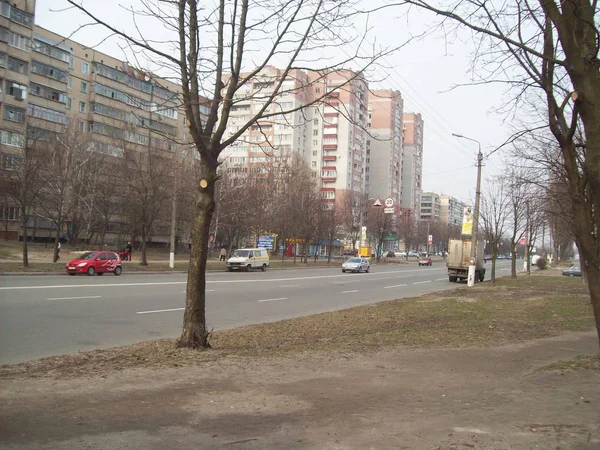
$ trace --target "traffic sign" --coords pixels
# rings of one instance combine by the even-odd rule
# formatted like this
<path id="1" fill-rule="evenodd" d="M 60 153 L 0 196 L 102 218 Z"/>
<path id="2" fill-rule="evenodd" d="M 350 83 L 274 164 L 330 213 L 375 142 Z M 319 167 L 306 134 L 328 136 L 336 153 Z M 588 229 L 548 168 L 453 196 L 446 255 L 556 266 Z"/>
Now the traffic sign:
<path id="1" fill-rule="evenodd" d="M 383 209 L 385 214 L 390 214 L 394 213 L 395 209 L 396 208 L 391 207 L 387 207 Z"/>
<path id="2" fill-rule="evenodd" d="M 385 201 L 385 206 L 388 208 L 390 208 L 394 206 L 394 199 L 392 198 L 386 198 Z"/>
<path id="3" fill-rule="evenodd" d="M 525 237 L 521 237 L 519 241 L 519 242 L 521 245 L 525 245 L 526 243 L 526 239 Z"/>
<path id="4" fill-rule="evenodd" d="M 428 235 L 428 245 L 432 245 L 433 241 L 433 237 L 432 235 Z"/>
<path id="5" fill-rule="evenodd" d="M 378 198 L 377 197 L 372 206 L 375 207 L 381 207 L 382 205 L 382 203 L 380 199 Z"/>

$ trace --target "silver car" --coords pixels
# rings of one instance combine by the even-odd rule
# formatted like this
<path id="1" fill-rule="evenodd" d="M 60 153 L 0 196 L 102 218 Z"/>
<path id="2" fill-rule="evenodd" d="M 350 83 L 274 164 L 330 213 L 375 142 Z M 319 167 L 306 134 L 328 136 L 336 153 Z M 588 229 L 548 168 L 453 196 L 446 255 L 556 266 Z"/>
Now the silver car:
<path id="1" fill-rule="evenodd" d="M 346 271 L 359 273 L 363 271 L 368 273 L 370 270 L 370 264 L 367 258 L 361 257 L 352 257 L 342 264 L 342 273 L 348 272 Z"/>

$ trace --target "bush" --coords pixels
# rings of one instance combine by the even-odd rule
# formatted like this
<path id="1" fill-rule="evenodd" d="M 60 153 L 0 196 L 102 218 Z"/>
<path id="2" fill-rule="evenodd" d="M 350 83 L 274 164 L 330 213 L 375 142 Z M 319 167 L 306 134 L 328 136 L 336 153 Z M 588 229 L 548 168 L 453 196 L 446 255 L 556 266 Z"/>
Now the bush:
<path id="1" fill-rule="evenodd" d="M 547 269 L 547 265 L 548 265 L 546 258 L 542 257 L 540 257 L 536 262 L 537 267 L 541 270 L 543 270 Z"/>

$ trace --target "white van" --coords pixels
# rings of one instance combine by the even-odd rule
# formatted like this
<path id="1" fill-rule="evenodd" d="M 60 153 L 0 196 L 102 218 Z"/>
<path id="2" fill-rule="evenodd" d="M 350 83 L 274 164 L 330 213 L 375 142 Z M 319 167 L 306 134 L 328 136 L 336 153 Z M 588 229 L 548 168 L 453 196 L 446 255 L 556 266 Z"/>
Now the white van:
<path id="1" fill-rule="evenodd" d="M 268 251 L 263 248 L 249 248 L 245 249 L 236 249 L 233 254 L 227 261 L 227 267 L 228 271 L 239 270 L 249 271 L 250 269 L 259 268 L 264 272 L 269 265 L 269 260 Z"/>

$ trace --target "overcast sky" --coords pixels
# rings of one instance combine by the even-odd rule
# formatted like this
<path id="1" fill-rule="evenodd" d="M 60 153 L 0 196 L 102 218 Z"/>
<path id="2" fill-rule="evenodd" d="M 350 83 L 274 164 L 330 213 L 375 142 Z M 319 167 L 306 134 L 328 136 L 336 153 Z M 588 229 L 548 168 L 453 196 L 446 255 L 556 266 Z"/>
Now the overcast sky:
<path id="1" fill-rule="evenodd" d="M 461 33 L 458 40 L 447 42 L 439 32 L 429 32 L 425 38 L 414 40 L 396 53 L 387 57 L 384 63 L 389 68 L 376 70 L 377 78 L 386 80 L 371 87 L 382 89 L 400 89 L 405 101 L 405 112 L 420 112 L 425 120 L 425 134 L 423 176 L 423 190 L 452 195 L 466 202 L 473 198 L 476 178 L 475 162 L 477 147 L 476 143 L 453 137 L 451 133 L 458 133 L 480 141 L 484 154 L 502 144 L 510 134 L 510 127 L 496 111 L 508 99 L 501 85 L 469 86 L 450 90 L 454 85 L 467 83 L 471 78 L 468 70 L 471 59 L 473 43 L 469 33 Z M 371 33 L 366 45 L 376 42 L 382 45 L 394 46 L 429 29 L 434 20 L 433 16 L 424 12 L 389 9 L 370 18 Z M 57 33 L 68 36 L 82 24 L 89 22 L 77 10 L 65 10 L 67 3 L 63 0 L 37 0 L 36 23 L 41 26 Z M 130 27 L 129 18 L 118 5 L 133 3 L 137 0 L 83 0 L 83 5 L 93 7 L 103 19 L 108 20 L 120 28 Z M 78 31 L 72 38 L 88 46 L 97 45 L 98 50 L 119 58 L 124 56 L 115 39 L 110 39 L 98 44 L 107 33 L 98 27 L 90 27 Z M 483 178 L 503 173 L 502 156 L 498 154 L 486 160 Z"/>

